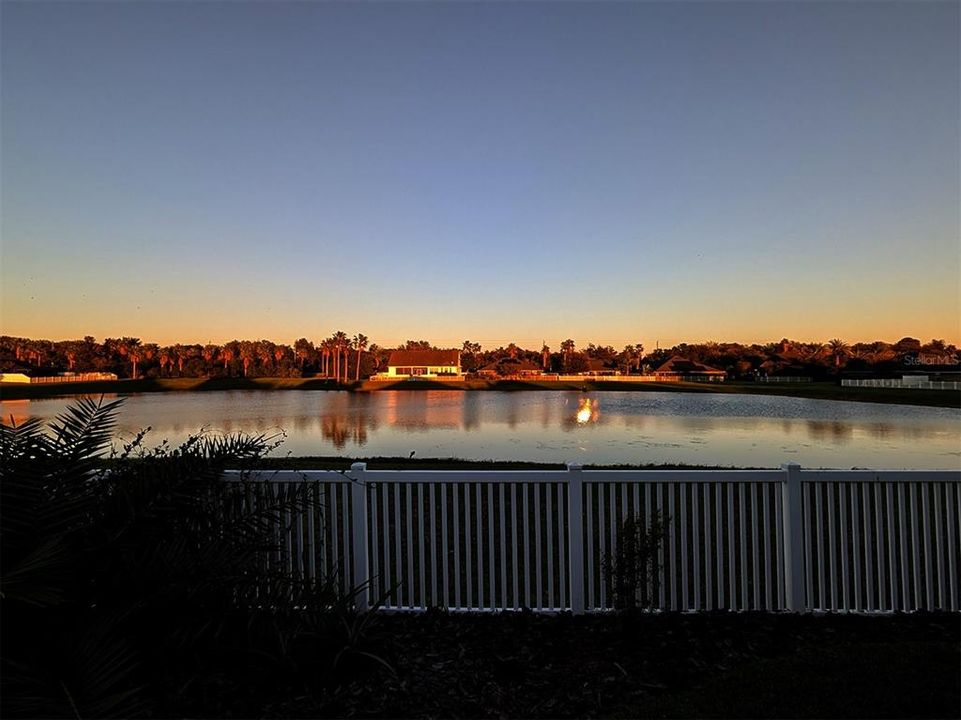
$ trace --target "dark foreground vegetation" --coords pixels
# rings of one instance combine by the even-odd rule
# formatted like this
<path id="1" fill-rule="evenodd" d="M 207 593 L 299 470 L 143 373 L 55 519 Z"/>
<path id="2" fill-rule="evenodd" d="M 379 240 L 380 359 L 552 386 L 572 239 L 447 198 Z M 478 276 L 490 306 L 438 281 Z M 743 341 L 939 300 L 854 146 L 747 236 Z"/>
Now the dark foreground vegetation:
<path id="1" fill-rule="evenodd" d="M 958 717 L 960 616 L 921 613 L 880 617 L 749 614 L 655 614 L 638 611 L 589 616 L 539 616 L 528 612 L 473 616 L 435 611 L 417 615 L 355 614 L 350 595 L 339 595 L 331 582 L 309 582 L 286 572 L 272 572 L 262 559 L 274 549 L 273 522 L 286 511 L 313 501 L 296 492 L 253 506 L 240 504 L 245 485 L 221 482 L 222 469 L 256 465 L 273 443 L 266 437 L 193 438 L 179 448 L 145 448 L 142 436 L 115 454 L 108 450 L 118 404 L 83 400 L 46 428 L 35 422 L 0 430 L 2 593 L 0 597 L 0 714 L 4 717 L 707 717 Z"/>
<path id="2" fill-rule="evenodd" d="M 417 616 L 395 615 L 378 619 L 375 629 L 378 645 L 396 671 L 357 679 L 332 708 L 323 708 L 312 698 L 279 700 L 278 714 L 301 717 L 327 713 L 380 717 L 958 717 L 961 700 L 960 620 L 956 614 L 877 617 L 713 613 L 653 615 L 635 610 L 613 615 L 544 617 L 528 613 L 475 616 L 431 612 Z"/>

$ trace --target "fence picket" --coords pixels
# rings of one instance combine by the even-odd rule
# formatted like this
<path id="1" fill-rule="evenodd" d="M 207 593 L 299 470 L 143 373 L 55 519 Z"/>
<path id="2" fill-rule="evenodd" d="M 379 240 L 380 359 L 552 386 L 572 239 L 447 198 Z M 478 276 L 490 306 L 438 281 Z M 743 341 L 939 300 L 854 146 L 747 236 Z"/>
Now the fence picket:
<path id="1" fill-rule="evenodd" d="M 322 471 L 258 473 L 237 494 L 236 511 L 249 512 L 264 504 L 277 508 L 270 528 L 275 542 L 264 560 L 264 570 L 287 572 L 300 579 L 333 577 L 340 588 L 367 587 L 354 598 L 359 611 L 387 593 L 386 606 L 398 609 L 418 609 L 441 605 L 457 609 L 496 610 L 526 606 L 538 610 L 597 610 L 612 607 L 617 599 L 603 559 L 618 547 L 618 529 L 627 517 L 637 516 L 648 530 L 659 515 L 665 528 L 647 590 L 655 607 L 688 610 L 812 609 L 862 611 L 957 609 L 961 598 L 958 573 L 961 471 L 818 471 L 787 464 L 779 471 L 585 471 L 573 464 L 560 474 L 551 471 L 445 472 L 368 471 L 363 463 L 354 463 L 349 476 Z M 298 499 L 314 500 L 302 508 Z"/>

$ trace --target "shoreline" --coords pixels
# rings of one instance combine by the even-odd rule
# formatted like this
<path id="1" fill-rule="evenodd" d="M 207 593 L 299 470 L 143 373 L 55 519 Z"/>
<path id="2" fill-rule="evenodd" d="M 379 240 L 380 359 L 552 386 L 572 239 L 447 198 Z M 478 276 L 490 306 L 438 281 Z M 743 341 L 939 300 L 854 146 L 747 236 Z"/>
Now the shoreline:
<path id="1" fill-rule="evenodd" d="M 736 381 L 721 383 L 668 382 L 646 383 L 620 382 L 613 380 L 558 381 L 484 380 L 446 381 L 351 381 L 344 384 L 324 378 L 155 378 L 48 384 L 0 383 L 0 400 L 23 400 L 56 398 L 96 394 L 127 394 L 161 392 L 206 392 L 232 390 L 383 392 L 393 390 L 411 391 L 440 390 L 468 392 L 479 391 L 506 391 L 649 392 L 678 392 L 763 395 L 852 402 L 864 402 L 952 408 L 961 408 L 961 392 L 948 390 L 924 390 L 889 388 L 846 388 L 832 382 L 815 382 L 793 385 L 781 385 Z"/>
<path id="2" fill-rule="evenodd" d="M 501 471 L 566 470 L 566 463 L 552 463 L 532 461 L 492 460 L 473 460 L 455 457 L 443 458 L 411 458 L 399 456 L 348 457 L 344 456 L 301 456 L 273 457 L 267 456 L 245 466 L 243 470 L 296 470 L 305 471 L 324 470 L 347 471 L 354 462 L 365 462 L 368 470 L 486 470 Z M 743 467 L 719 465 L 698 465 L 679 463 L 632 463 L 588 464 L 581 466 L 586 470 L 766 470 L 777 468 Z"/>

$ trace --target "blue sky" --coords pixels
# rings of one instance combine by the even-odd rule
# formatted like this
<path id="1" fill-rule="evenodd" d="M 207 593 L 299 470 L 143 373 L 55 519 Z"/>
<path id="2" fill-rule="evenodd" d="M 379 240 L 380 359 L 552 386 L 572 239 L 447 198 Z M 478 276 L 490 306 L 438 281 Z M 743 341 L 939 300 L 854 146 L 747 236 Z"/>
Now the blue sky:
<path id="1" fill-rule="evenodd" d="M 604 343 L 846 338 L 850 341 L 938 336 L 959 343 L 959 4 L 955 2 L 547 3 L 31 3 L 2 4 L 1 321 L 3 333 L 52 338 L 132 334 L 159 342 L 265 337 L 280 341 L 360 330 L 384 346 L 415 337 L 455 346 L 468 337 L 483 344 Z"/>

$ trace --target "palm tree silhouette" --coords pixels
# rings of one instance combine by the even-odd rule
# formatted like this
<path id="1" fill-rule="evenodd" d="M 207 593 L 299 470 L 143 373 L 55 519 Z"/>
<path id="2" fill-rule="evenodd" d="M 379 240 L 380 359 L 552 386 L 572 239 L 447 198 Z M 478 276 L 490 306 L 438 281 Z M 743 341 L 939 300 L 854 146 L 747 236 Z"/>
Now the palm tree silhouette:
<path id="1" fill-rule="evenodd" d="M 834 359 L 836 370 L 840 367 L 842 357 L 848 356 L 849 350 L 847 343 L 840 339 L 836 338 L 829 341 L 828 346 L 831 355 Z"/>
<path id="2" fill-rule="evenodd" d="M 137 366 L 141 358 L 140 338 L 122 337 L 117 345 L 117 349 L 121 356 L 125 357 L 132 363 L 132 379 L 137 379 Z"/>
<path id="3" fill-rule="evenodd" d="M 338 381 L 341 381 L 340 364 L 340 356 L 344 355 L 343 377 L 344 382 L 347 378 L 347 350 L 349 346 L 349 337 L 344 331 L 338 331 L 333 335 L 335 355 L 335 376 Z"/>
<path id="4" fill-rule="evenodd" d="M 355 376 L 355 380 L 359 381 L 360 377 L 361 363 L 361 356 L 363 351 L 368 347 L 369 339 L 366 335 L 359 333 L 353 337 L 353 346 L 357 352 L 357 360 Z"/>

